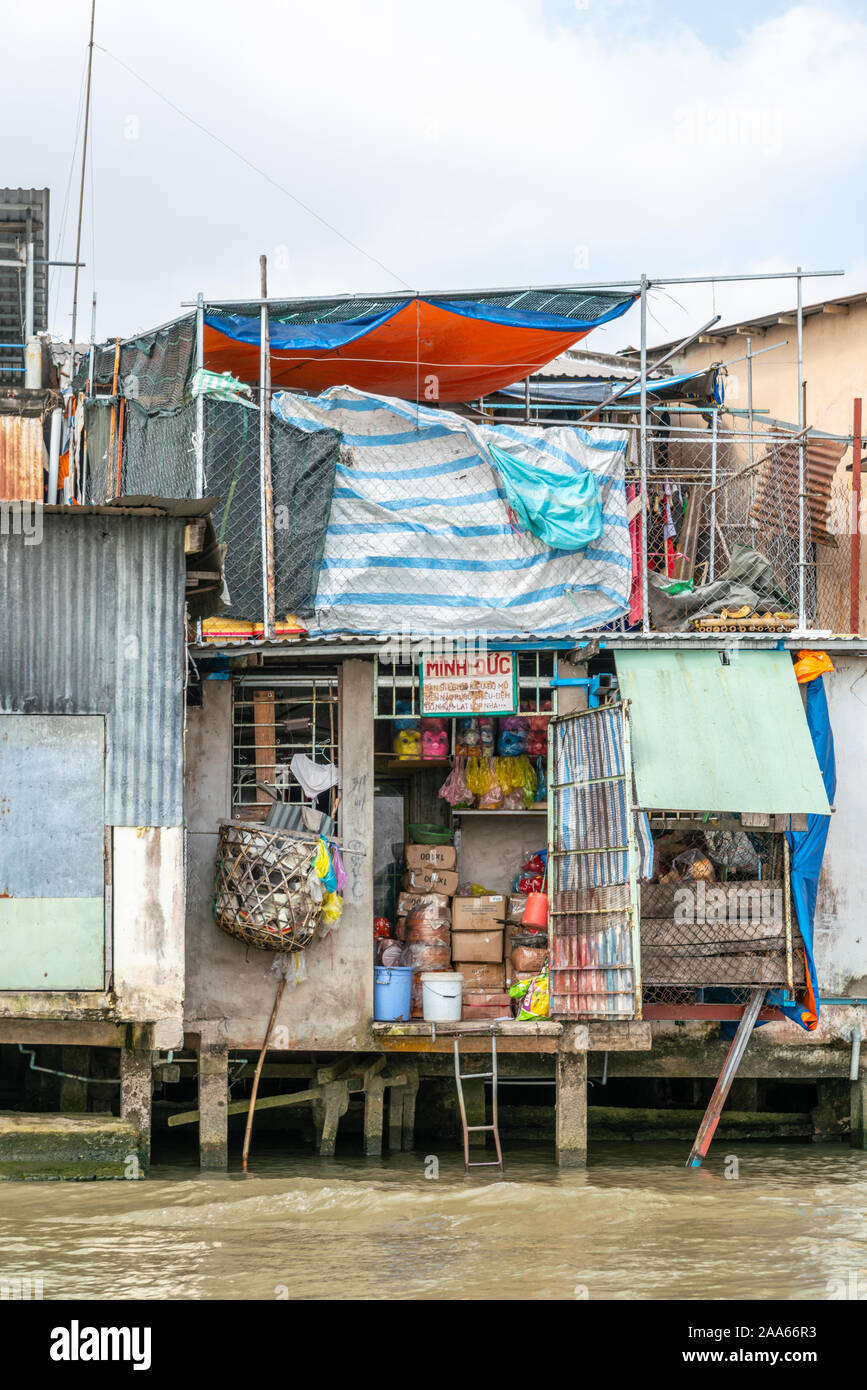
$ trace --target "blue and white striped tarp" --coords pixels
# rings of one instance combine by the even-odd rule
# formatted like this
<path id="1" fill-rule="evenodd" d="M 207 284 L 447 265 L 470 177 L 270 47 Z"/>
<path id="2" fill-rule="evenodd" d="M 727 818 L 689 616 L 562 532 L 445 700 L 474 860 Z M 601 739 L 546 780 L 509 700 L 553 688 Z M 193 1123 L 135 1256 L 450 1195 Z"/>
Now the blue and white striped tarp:
<path id="1" fill-rule="evenodd" d="M 344 435 L 320 571 L 312 631 L 367 633 L 406 631 L 426 634 L 472 632 L 495 637 L 566 636 L 607 623 L 627 612 L 631 579 L 631 551 L 625 497 L 626 432 L 615 429 L 484 427 L 448 412 L 338 386 L 313 399 L 281 391 L 273 397 L 274 413 L 306 431 L 334 427 Z M 536 467 L 572 478 L 592 474 L 596 481 L 602 517 L 602 533 L 580 550 L 556 550 L 516 524 L 490 445 L 511 455 L 526 469 Z"/>

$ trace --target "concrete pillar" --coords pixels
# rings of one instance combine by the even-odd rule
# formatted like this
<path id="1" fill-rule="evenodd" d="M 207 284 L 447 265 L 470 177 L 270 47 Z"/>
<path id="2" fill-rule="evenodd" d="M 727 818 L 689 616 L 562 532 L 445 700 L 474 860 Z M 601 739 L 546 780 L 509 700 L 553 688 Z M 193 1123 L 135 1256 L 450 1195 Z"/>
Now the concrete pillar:
<path id="1" fill-rule="evenodd" d="M 199 1042 L 198 1059 L 199 1157 L 200 1169 L 224 1172 L 228 1166 L 228 1043 L 224 1040 L 212 1040 L 202 1037 Z"/>
<path id="2" fill-rule="evenodd" d="M 120 1070 L 120 1117 L 134 1124 L 139 1136 L 139 1148 L 137 1156 L 142 1176 L 146 1176 L 150 1162 L 152 1101 L 153 1038 L 151 1026 L 132 1024 L 128 1026 L 126 1045 L 121 1049 Z"/>
<path id="3" fill-rule="evenodd" d="M 587 1162 L 587 1060 L 588 1030 L 586 1026 L 566 1024 L 556 1058 L 556 1112 L 555 1123 L 557 1164 L 562 1167 L 585 1167 Z"/>

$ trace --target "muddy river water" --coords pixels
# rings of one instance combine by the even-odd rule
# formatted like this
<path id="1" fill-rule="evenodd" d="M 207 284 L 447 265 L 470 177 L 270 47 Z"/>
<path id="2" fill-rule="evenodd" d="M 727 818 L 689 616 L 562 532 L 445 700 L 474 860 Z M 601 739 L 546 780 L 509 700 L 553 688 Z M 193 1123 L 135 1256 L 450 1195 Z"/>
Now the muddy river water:
<path id="1" fill-rule="evenodd" d="M 737 1145 L 733 1154 L 721 1145 L 701 1171 L 687 1171 L 683 1145 L 620 1144 L 595 1147 L 586 1172 L 558 1172 L 546 1148 L 507 1152 L 505 1174 L 482 1168 L 466 1178 L 459 1154 L 445 1153 L 436 1163 L 423 1151 L 366 1161 L 355 1156 L 331 1160 L 259 1152 L 250 1174 L 202 1175 L 192 1167 L 156 1167 L 146 1182 L 0 1184 L 0 1277 L 42 1279 L 43 1298 L 248 1299 L 774 1299 L 867 1298 L 867 1153 L 831 1146 Z"/>

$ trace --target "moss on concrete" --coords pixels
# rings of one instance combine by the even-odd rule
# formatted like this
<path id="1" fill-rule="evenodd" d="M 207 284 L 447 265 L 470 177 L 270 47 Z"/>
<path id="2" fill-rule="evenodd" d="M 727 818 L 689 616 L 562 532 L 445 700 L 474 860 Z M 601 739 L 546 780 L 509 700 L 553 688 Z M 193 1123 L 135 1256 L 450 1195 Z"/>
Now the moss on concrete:
<path id="1" fill-rule="evenodd" d="M 146 1158 L 136 1127 L 129 1121 L 103 1115 L 0 1112 L 0 1179 L 31 1180 L 69 1179 L 74 1180 L 129 1179 L 132 1174 L 147 1175 Z"/>

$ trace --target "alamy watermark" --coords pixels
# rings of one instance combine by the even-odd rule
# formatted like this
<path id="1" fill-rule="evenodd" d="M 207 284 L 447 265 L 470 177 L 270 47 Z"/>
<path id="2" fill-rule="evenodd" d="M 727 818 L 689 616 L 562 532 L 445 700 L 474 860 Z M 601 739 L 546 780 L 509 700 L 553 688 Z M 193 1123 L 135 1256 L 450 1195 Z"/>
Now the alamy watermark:
<path id="1" fill-rule="evenodd" d="M 14 535 L 23 537 L 25 545 L 36 545 L 41 543 L 43 536 L 43 503 L 24 500 L 2 500 L 0 504 L 0 536 Z"/>
<path id="2" fill-rule="evenodd" d="M 720 925 L 730 921 L 745 923 L 783 924 L 783 890 L 771 887 L 708 884 L 703 879 L 691 884 L 675 888 L 673 920 L 677 925 Z"/>

